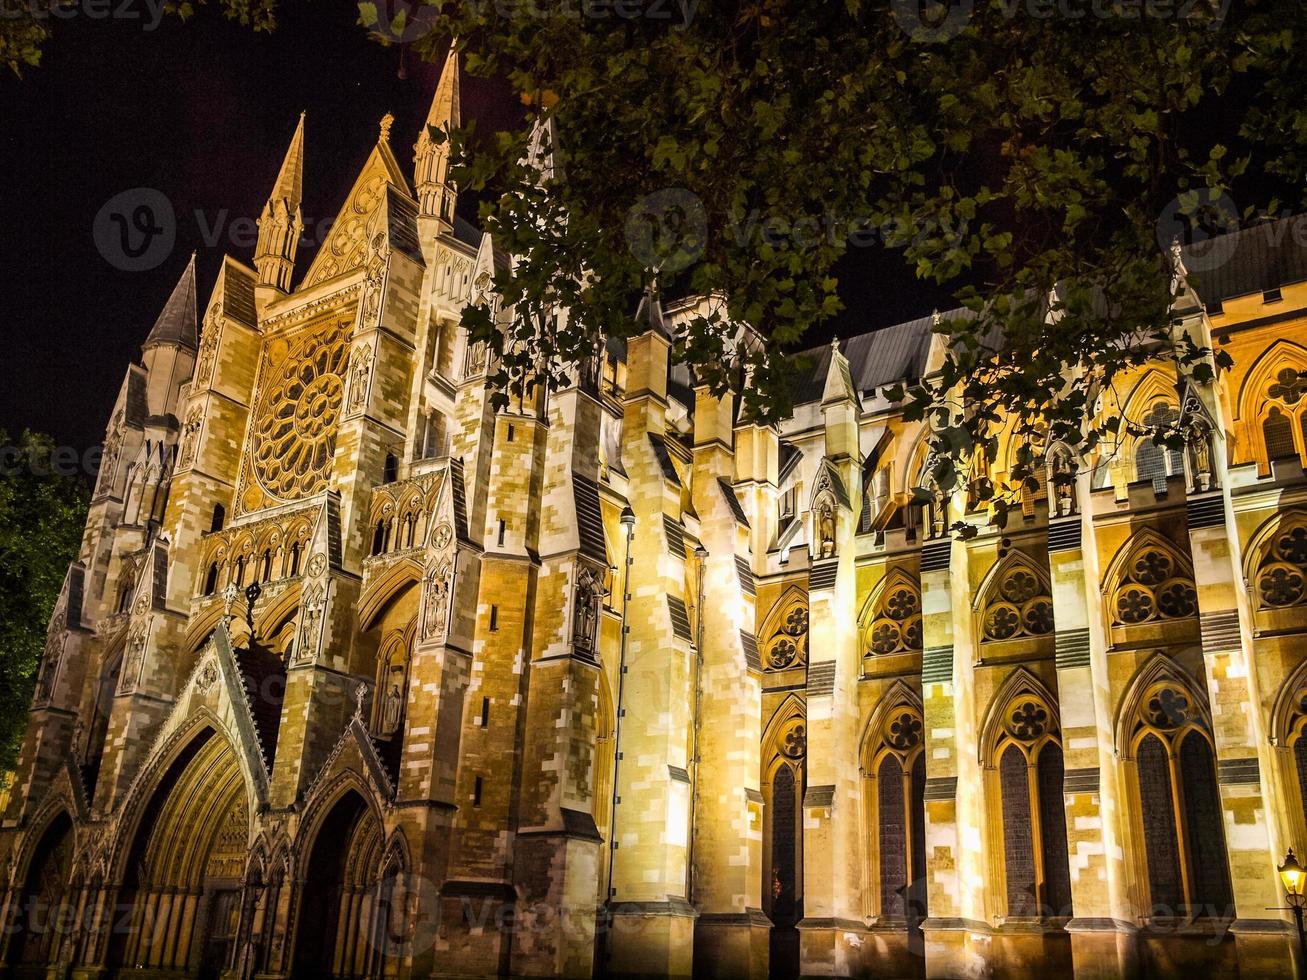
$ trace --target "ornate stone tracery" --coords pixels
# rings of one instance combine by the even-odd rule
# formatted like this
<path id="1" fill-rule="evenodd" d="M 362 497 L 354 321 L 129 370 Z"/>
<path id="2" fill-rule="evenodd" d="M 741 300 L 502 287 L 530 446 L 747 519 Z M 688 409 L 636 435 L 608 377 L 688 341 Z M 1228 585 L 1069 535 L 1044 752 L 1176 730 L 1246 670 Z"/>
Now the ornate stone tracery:
<path id="1" fill-rule="evenodd" d="M 1142 533 L 1132 545 L 1110 594 L 1110 610 L 1113 626 L 1135 626 L 1154 621 L 1182 619 L 1195 616 L 1198 612 L 1197 591 L 1188 564 L 1177 551 L 1153 532 Z"/>
<path id="2" fill-rule="evenodd" d="M 806 596 L 793 589 L 777 604 L 769 620 L 764 649 L 766 668 L 773 670 L 781 670 L 803 665 L 807 663 L 808 609 Z"/>
<path id="3" fill-rule="evenodd" d="M 1013 552 L 993 574 L 981 608 L 981 642 L 995 642 L 1050 635 L 1054 630 L 1053 607 L 1049 585 L 1043 572 L 1019 552 Z"/>
<path id="4" fill-rule="evenodd" d="M 888 575 L 886 581 L 871 603 L 869 616 L 864 617 L 863 639 L 865 652 L 880 655 L 922 650 L 922 632 L 921 597 L 919 584 L 901 570 Z"/>

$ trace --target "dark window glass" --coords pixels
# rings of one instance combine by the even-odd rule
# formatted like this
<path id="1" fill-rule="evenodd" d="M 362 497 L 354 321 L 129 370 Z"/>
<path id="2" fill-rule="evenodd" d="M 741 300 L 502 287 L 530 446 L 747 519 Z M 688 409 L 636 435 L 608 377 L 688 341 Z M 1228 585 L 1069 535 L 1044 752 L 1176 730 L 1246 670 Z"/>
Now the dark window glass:
<path id="1" fill-rule="evenodd" d="M 906 856 L 907 835 L 903 794 L 903 773 L 898 758 L 888 754 L 881 764 L 877 775 L 878 798 L 881 910 L 883 916 L 900 918 L 905 916 Z"/>
<path id="2" fill-rule="evenodd" d="M 1183 901 L 1171 780 L 1166 748 L 1156 736 L 1149 734 L 1141 742 L 1137 756 L 1140 797 L 1153 915 L 1170 916 L 1180 914 Z"/>
<path id="3" fill-rule="evenodd" d="M 785 926 L 793 925 L 796 912 L 796 871 L 795 816 L 796 787 L 794 774 L 788 765 L 782 765 L 773 779 L 772 860 L 773 884 L 772 920 L 775 924 Z"/>
<path id="4" fill-rule="evenodd" d="M 1010 746 L 1003 755 L 1000 765 L 1000 777 L 1003 814 L 1003 829 L 1007 895 L 1009 916 L 1033 916 L 1038 914 L 1035 886 L 1035 867 L 1032 842 L 1028 768 L 1025 756 L 1017 746 Z"/>
<path id="5" fill-rule="evenodd" d="M 1064 765 L 1062 751 L 1057 744 L 1050 742 L 1040 751 L 1037 766 L 1041 833 L 1045 882 L 1044 906 L 1046 915 L 1068 917 L 1071 913 L 1071 894 L 1063 790 Z"/>
<path id="6" fill-rule="evenodd" d="M 1280 459 L 1296 455 L 1290 420 L 1278 408 L 1272 407 L 1263 424 L 1263 432 L 1268 460 Z"/>
<path id="7" fill-rule="evenodd" d="M 1190 732 L 1182 742 L 1179 755 L 1189 853 L 1191 914 L 1222 916 L 1233 911 L 1219 796 L 1212 753 L 1209 743 L 1199 732 Z"/>

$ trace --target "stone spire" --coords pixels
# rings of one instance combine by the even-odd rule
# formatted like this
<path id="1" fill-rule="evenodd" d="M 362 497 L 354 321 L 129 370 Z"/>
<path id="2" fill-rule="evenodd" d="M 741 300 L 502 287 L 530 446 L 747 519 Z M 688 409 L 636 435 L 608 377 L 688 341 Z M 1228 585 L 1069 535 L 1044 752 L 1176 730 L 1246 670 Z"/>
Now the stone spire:
<path id="1" fill-rule="evenodd" d="M 271 195 L 258 222 L 259 232 L 255 255 L 259 286 L 271 286 L 282 293 L 289 290 L 297 247 L 303 224 L 301 213 L 304 145 L 304 116 L 302 112 L 297 127 L 279 173 Z"/>
<path id="2" fill-rule="evenodd" d="M 437 143 L 431 136 L 431 129 L 441 130 L 447 135 L 460 125 L 460 91 L 458 61 L 456 42 L 452 42 L 428 116 L 415 146 L 415 182 L 420 208 L 420 217 L 439 220 L 445 232 L 453 228 L 456 188 L 448 179 L 449 157 L 449 139 Z"/>
<path id="3" fill-rule="evenodd" d="M 164 344 L 185 347 L 193 351 L 197 349 L 197 302 L 195 262 L 196 258 L 193 251 L 189 263 L 179 279 L 143 345 L 143 351 Z"/>

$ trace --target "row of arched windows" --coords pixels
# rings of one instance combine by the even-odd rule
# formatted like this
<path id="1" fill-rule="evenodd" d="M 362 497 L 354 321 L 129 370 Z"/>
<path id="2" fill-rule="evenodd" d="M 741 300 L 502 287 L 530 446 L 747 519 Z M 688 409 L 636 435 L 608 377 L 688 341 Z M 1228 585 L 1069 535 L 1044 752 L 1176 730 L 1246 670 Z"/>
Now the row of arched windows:
<path id="1" fill-rule="evenodd" d="M 1132 768 L 1130 794 L 1138 804 L 1130 809 L 1139 819 L 1140 862 L 1146 876 L 1145 896 L 1150 917 L 1226 916 L 1232 911 L 1232 896 L 1209 719 L 1192 688 L 1177 669 L 1156 672 L 1158 677 L 1138 698 L 1137 721 L 1126 761 Z M 987 725 L 984 760 L 994 866 L 1001 874 L 1002 915 L 1009 919 L 1066 918 L 1073 914 L 1064 789 L 1064 760 L 1056 708 L 1035 680 L 1023 670 L 1006 687 L 1016 693 L 1000 695 L 1005 705 Z M 917 923 L 927 914 L 926 883 L 924 722 L 919 704 L 902 688 L 897 707 L 884 712 L 867 772 L 874 841 L 871 879 L 880 921 Z M 1300 782 L 1307 779 L 1307 737 L 1295 742 L 1294 755 Z"/>

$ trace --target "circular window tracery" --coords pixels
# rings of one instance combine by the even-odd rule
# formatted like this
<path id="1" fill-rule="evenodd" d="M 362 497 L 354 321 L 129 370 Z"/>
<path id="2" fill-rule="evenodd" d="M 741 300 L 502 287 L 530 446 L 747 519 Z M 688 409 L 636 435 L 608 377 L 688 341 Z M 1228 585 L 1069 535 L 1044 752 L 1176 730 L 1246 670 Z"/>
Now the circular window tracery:
<path id="1" fill-rule="evenodd" d="M 898 581 L 883 590 L 873 609 L 870 625 L 866 634 L 866 646 L 870 653 L 880 655 L 919 650 L 922 646 L 921 600 L 919 590 L 912 584 L 906 581 Z"/>
<path id="2" fill-rule="evenodd" d="M 1307 525 L 1299 521 L 1280 527 L 1258 569 L 1256 583 L 1263 607 L 1283 608 L 1302 604 L 1307 597 Z"/>
<path id="3" fill-rule="evenodd" d="M 1112 594 L 1113 625 L 1132 626 L 1158 620 L 1171 620 L 1192 617 L 1198 613 L 1196 588 L 1192 580 L 1183 573 L 1176 557 L 1160 547 L 1145 545 L 1126 562 L 1126 575 Z"/>
<path id="4" fill-rule="evenodd" d="M 1026 637 L 1038 637 L 1050 634 L 1055 630 L 1052 599 L 1040 577 L 1033 569 L 1017 564 L 1003 573 L 984 608 L 981 620 L 982 637 L 984 641 L 1003 641 Z"/>
<path id="5" fill-rule="evenodd" d="M 270 369 L 271 379 L 261 397 L 253 443 L 253 469 L 260 484 L 273 496 L 289 500 L 309 496 L 325 488 L 336 445 L 337 426 L 344 395 L 342 375 L 346 365 L 347 329 L 343 323 L 307 338 L 287 353 L 280 363 Z"/>

